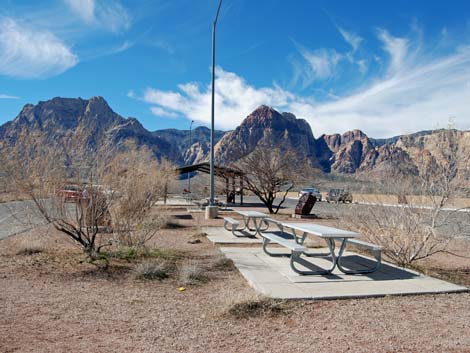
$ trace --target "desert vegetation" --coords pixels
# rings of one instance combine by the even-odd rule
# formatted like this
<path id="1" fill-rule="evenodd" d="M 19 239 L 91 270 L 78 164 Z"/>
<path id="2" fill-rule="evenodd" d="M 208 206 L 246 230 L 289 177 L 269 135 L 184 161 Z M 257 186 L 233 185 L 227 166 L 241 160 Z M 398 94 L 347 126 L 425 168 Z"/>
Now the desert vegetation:
<path id="1" fill-rule="evenodd" d="M 107 259 L 102 253 L 104 247 L 119 246 L 142 248 L 166 222 L 165 210 L 161 208 L 156 212 L 152 210 L 157 200 L 165 198 L 170 184 L 175 181 L 174 168 L 167 160 L 157 161 L 148 148 L 139 148 L 131 143 L 117 150 L 104 150 L 92 160 L 70 162 L 60 150 L 38 155 L 33 151 L 25 156 L 11 154 L 3 156 L 2 169 L 3 180 L 16 192 L 27 196 L 31 200 L 29 212 L 39 214 L 43 219 L 44 223 L 52 226 L 80 247 L 91 261 Z M 27 222 L 28 216 L 22 221 Z"/>
<path id="2" fill-rule="evenodd" d="M 457 147 L 455 140 L 456 131 L 448 129 L 440 131 L 436 136 L 437 151 L 434 155 L 428 152 L 421 154 L 418 165 L 418 176 L 396 176 L 392 182 L 384 183 L 389 189 L 388 193 L 395 196 L 398 201 L 397 207 L 388 207 L 379 200 L 375 200 L 374 205 L 368 206 L 366 211 L 358 212 L 353 212 L 350 216 L 343 219 L 342 223 L 350 225 L 372 242 L 383 246 L 385 256 L 391 261 L 401 266 L 409 266 L 418 261 L 442 252 L 451 253 L 448 248 L 450 243 L 457 238 L 469 235 L 470 213 L 459 213 L 459 209 L 451 208 L 454 199 L 466 195 L 468 187 L 467 175 L 470 168 L 470 157 Z M 417 198 L 426 200 L 418 205 L 412 201 Z M 409 195 L 415 195 L 414 199 Z"/>
<path id="3" fill-rule="evenodd" d="M 284 203 L 288 194 L 309 172 L 305 169 L 310 169 L 305 161 L 299 158 L 293 150 L 283 148 L 282 146 L 264 143 L 258 145 L 253 151 L 242 157 L 234 164 L 234 168 L 240 171 L 243 175 L 244 187 L 250 192 L 257 196 L 266 207 L 270 214 L 276 214 Z M 278 199 L 277 206 L 274 202 Z"/>

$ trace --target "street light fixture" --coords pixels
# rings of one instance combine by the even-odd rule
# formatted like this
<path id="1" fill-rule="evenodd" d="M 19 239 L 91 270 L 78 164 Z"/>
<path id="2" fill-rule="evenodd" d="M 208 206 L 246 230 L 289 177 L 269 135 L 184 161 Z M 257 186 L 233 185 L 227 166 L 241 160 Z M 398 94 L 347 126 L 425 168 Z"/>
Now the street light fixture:
<path id="1" fill-rule="evenodd" d="M 209 205 L 206 209 L 206 218 L 217 218 L 217 207 L 215 206 L 214 187 L 214 126 L 215 86 L 215 45 L 216 27 L 219 14 L 222 2 L 222 0 L 220 0 L 215 18 L 213 22 L 212 31 L 212 93 L 211 116 L 211 128 L 210 143 L 211 147 L 210 152 L 210 194 Z"/>

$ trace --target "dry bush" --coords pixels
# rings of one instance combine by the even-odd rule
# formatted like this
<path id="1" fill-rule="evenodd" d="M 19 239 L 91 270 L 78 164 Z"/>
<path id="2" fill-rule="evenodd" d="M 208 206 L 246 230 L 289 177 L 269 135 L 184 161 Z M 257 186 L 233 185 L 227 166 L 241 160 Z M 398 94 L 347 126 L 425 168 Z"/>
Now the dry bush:
<path id="1" fill-rule="evenodd" d="M 253 299 L 245 300 L 233 303 L 227 311 L 228 315 L 236 319 L 246 319 L 264 317 L 276 317 L 282 315 L 287 315 L 291 311 L 292 305 L 288 301 L 284 300 L 268 298 L 259 296 Z"/>
<path id="2" fill-rule="evenodd" d="M 102 241 L 98 236 L 99 230 L 108 214 L 108 200 L 91 187 L 88 191 L 88 195 L 72 203 L 65 202 L 59 192 L 65 183 L 74 176 L 74 181 L 81 186 L 80 172 L 77 174 L 73 167 L 67 165 L 66 159 L 60 152 L 44 153 L 36 152 L 28 157 L 8 154 L 9 159 L 3 160 L 2 165 L 4 172 L 8 179 L 10 185 L 14 186 L 16 191 L 28 195 L 33 202 L 26 204 L 26 215 L 22 222 L 27 222 L 30 215 L 32 220 L 40 217 L 44 223 L 53 225 L 55 229 L 66 235 L 80 245 L 89 258 L 95 259 L 101 248 L 107 244 L 107 240 Z M 24 226 L 33 228 L 38 225 L 33 222 Z M 93 183 L 94 172 L 89 180 Z"/>
<path id="3" fill-rule="evenodd" d="M 190 262 L 182 264 L 182 265 L 179 271 L 179 282 L 184 285 L 195 285 L 207 282 L 209 279 L 205 272 L 205 269 L 201 265 L 194 261 L 190 261 Z"/>
<path id="4" fill-rule="evenodd" d="M 96 154 L 94 160 L 71 160 L 69 155 L 62 148 L 43 150 L 32 148 L 21 153 L 14 151 L 0 155 L 0 174 L 8 180 L 8 184 L 19 193 L 27 194 L 33 203 L 26 203 L 29 209 L 25 211 L 25 223 L 31 215 L 31 228 L 37 227 L 37 218 L 43 219 L 41 223 L 51 224 L 57 230 L 71 239 L 81 247 L 91 261 L 102 259 L 101 249 L 110 246 L 116 239 L 125 244 L 135 246 L 143 246 L 165 222 L 162 212 L 151 215 L 150 210 L 159 197 L 165 197 L 167 185 L 171 182 L 173 168 L 167 161 L 157 162 L 151 152 L 146 148 L 139 149 L 130 144 L 106 149 Z M 64 186 L 71 183 L 78 185 L 81 196 L 72 202 L 66 202 L 61 192 Z M 25 147 L 35 145 L 25 140 Z M 105 233 L 112 229 L 114 237 Z"/>
<path id="5" fill-rule="evenodd" d="M 162 261 L 156 261 L 158 262 L 152 261 L 154 262 L 145 262 L 138 265 L 135 270 L 137 279 L 143 279 L 152 280 L 156 279 L 158 280 L 162 280 L 167 278 L 174 272 L 175 268 L 174 264 L 165 261 L 161 262 Z"/>
<path id="6" fill-rule="evenodd" d="M 223 254 L 219 253 L 217 253 L 217 254 L 212 260 L 211 265 L 211 269 L 219 271 L 232 271 L 236 270 L 236 267 L 232 260 L 228 258 Z"/>
<path id="7" fill-rule="evenodd" d="M 455 131 L 449 130 L 443 130 L 437 143 L 438 155 L 433 155 L 425 150 L 418 161 L 419 176 L 411 184 L 409 179 L 395 179 L 390 193 L 395 194 L 400 203 L 393 207 L 388 206 L 379 201 L 373 206 L 368 206 L 364 209 L 353 208 L 352 214 L 343 218 L 344 223 L 352 226 L 370 241 L 384 247 L 383 253 L 391 261 L 401 266 L 408 266 L 419 260 L 441 252 L 448 252 L 448 244 L 457 237 L 468 235 L 470 226 L 469 214 L 446 209 L 456 196 L 460 187 L 458 175 L 461 168 L 469 169 L 468 156 L 462 155 L 455 145 Z M 426 206 L 414 204 L 412 194 L 420 196 L 422 200 L 426 200 Z"/>
<path id="8" fill-rule="evenodd" d="M 46 251 L 46 247 L 38 240 L 23 240 L 19 246 L 17 251 L 17 255 L 32 255 L 40 253 Z"/>
<path id="9" fill-rule="evenodd" d="M 168 223 L 168 217 L 161 209 L 155 213 L 151 214 L 151 209 L 159 199 L 166 198 L 166 194 L 169 184 L 174 180 L 175 174 L 173 166 L 167 161 L 156 162 L 151 151 L 145 148 L 131 149 L 123 153 L 118 154 L 106 167 L 104 182 L 112 188 L 115 201 L 110 208 L 113 220 L 113 232 L 120 245 L 135 247 L 142 247 L 163 227 Z"/>

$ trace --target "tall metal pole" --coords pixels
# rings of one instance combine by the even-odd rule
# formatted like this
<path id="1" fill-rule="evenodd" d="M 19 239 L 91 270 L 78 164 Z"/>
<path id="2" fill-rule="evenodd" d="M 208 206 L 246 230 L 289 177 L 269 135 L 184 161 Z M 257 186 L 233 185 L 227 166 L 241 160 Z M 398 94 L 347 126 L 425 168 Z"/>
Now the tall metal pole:
<path id="1" fill-rule="evenodd" d="M 222 2 L 222 0 L 220 0 L 219 3 L 215 19 L 214 20 L 212 30 L 212 94 L 211 117 L 211 129 L 210 142 L 211 146 L 210 155 L 210 197 L 209 204 L 212 208 L 215 205 L 214 200 L 215 199 L 214 194 L 214 115 L 215 107 L 214 109 L 215 101 L 215 44 L 216 28 L 218 17 Z"/>
<path id="2" fill-rule="evenodd" d="M 189 134 L 189 147 L 191 150 L 192 142 L 192 134 L 191 136 L 192 130 L 192 126 L 194 122 L 194 120 L 192 120 L 190 125 Z M 191 193 L 190 182 L 190 172 L 188 172 L 188 193 Z"/>

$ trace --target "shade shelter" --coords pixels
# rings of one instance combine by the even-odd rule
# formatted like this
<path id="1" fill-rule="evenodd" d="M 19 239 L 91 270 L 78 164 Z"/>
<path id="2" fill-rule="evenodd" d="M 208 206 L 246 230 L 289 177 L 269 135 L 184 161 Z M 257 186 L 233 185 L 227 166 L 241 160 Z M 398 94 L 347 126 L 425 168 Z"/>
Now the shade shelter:
<path id="1" fill-rule="evenodd" d="M 225 183 L 225 193 L 227 198 L 227 202 L 235 202 L 234 198 L 232 199 L 231 195 L 236 195 L 236 188 L 237 182 L 239 185 L 240 204 L 243 205 L 243 176 L 246 174 L 241 171 L 226 167 L 214 165 L 214 176 L 220 178 L 224 179 Z M 211 163 L 207 162 L 202 163 L 180 167 L 175 170 L 181 175 L 188 173 L 197 172 L 201 172 L 206 174 L 210 174 L 210 164 Z"/>

